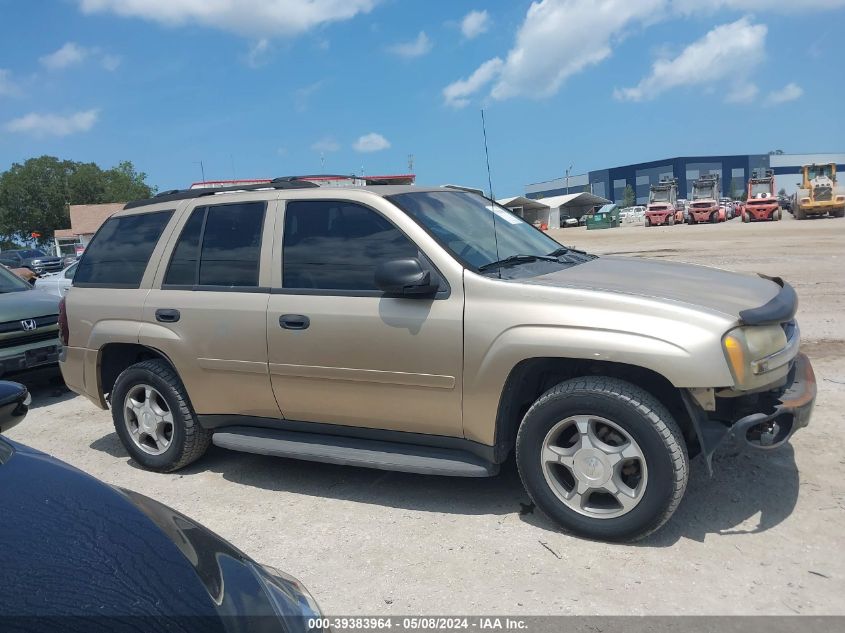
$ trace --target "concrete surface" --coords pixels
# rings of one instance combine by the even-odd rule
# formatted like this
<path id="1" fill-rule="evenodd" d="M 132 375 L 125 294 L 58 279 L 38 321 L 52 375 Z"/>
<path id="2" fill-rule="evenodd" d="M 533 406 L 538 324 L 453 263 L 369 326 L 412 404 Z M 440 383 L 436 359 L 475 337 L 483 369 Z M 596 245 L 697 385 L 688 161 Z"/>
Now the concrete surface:
<path id="1" fill-rule="evenodd" d="M 554 232 L 559 241 L 595 252 L 657 257 L 784 276 L 794 284 L 801 298 L 799 318 L 807 351 L 814 361 L 820 392 L 812 425 L 798 434 L 790 446 L 773 454 L 729 455 L 717 459 L 715 477 L 709 480 L 700 461 L 694 461 L 687 494 L 673 520 L 658 534 L 633 546 L 599 544 L 563 535 L 541 513 L 530 508 L 512 464 L 492 479 L 448 479 L 368 470 L 232 453 L 213 448 L 204 459 L 179 473 L 164 475 L 145 472 L 129 460 L 112 429 L 110 414 L 48 382 L 31 380 L 35 398 L 28 420 L 9 433 L 12 438 L 52 454 L 105 481 L 137 490 L 196 518 L 258 560 L 290 572 L 306 583 L 328 614 L 845 614 L 845 547 L 845 441 L 842 434 L 845 391 L 843 264 L 845 260 L 845 220 L 827 219 L 798 222 L 789 217 L 779 223 L 685 226 L 589 231 L 579 228 Z"/>

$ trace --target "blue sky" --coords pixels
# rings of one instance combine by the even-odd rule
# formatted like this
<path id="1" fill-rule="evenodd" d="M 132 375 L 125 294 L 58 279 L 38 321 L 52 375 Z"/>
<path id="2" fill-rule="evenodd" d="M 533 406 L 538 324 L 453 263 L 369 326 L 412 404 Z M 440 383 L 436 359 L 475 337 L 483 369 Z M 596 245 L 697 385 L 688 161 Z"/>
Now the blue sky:
<path id="1" fill-rule="evenodd" d="M 300 173 L 404 173 L 411 153 L 421 184 L 459 183 L 487 187 L 479 109 L 486 112 L 494 190 L 497 197 L 522 193 L 526 183 L 558 177 L 573 163 L 573 173 L 667 156 L 730 153 L 842 151 L 845 138 L 842 125 L 845 0 L 559 0 L 527 1 L 355 0 L 60 0 L 0 1 L 0 169 L 43 153 L 110 166 L 128 158 L 161 189 L 184 187 L 201 178 L 200 160 L 207 179 L 266 177 Z"/>

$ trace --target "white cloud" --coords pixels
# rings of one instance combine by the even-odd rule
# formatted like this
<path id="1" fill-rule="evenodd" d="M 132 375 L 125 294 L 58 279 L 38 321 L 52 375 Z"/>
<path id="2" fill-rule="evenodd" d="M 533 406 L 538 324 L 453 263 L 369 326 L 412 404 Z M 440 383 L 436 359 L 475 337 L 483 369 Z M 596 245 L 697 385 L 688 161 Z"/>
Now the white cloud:
<path id="1" fill-rule="evenodd" d="M 457 104 L 462 105 L 471 94 L 495 79 L 491 92 L 492 98 L 500 100 L 517 97 L 543 98 L 555 94 L 569 77 L 611 56 L 613 43 L 635 24 L 652 20 L 666 8 L 666 0 L 539 0 L 531 4 L 513 45 L 500 67 L 493 59 L 481 65 L 471 77 L 476 76 L 475 91 L 468 90 L 474 86 L 465 86 Z M 491 79 L 490 72 L 496 70 L 497 77 Z"/>
<path id="2" fill-rule="evenodd" d="M 845 7 L 845 0 L 699 0 L 672 0 L 673 7 L 677 13 L 687 14 L 705 12 L 713 12 L 720 9 L 729 9 L 741 11 L 774 11 L 784 13 L 793 13 L 804 12 L 808 10 L 832 9 Z"/>
<path id="3" fill-rule="evenodd" d="M 251 68 L 257 68 L 267 63 L 268 55 L 271 49 L 269 40 L 266 38 L 262 38 L 251 44 L 245 60 L 247 65 Z"/>
<path id="4" fill-rule="evenodd" d="M 388 47 L 388 51 L 396 55 L 407 58 L 414 58 L 422 56 L 428 53 L 432 48 L 432 44 L 425 32 L 421 31 L 415 39 L 411 41 L 396 44 Z"/>
<path id="5" fill-rule="evenodd" d="M 109 54 L 104 54 L 100 61 L 102 67 L 106 70 L 110 72 L 116 70 L 120 66 L 122 62 L 122 58 L 120 56 Z"/>
<path id="6" fill-rule="evenodd" d="M 38 59 L 40 63 L 49 70 L 59 70 L 74 66 L 80 65 L 90 58 L 96 59 L 102 68 L 110 72 L 116 70 L 122 62 L 122 57 L 108 53 L 97 47 L 85 47 L 73 42 L 67 42 L 57 50 Z"/>
<path id="7" fill-rule="evenodd" d="M 80 46 L 74 42 L 67 42 L 60 48 L 52 53 L 43 56 L 39 58 L 40 63 L 47 68 L 51 70 L 57 70 L 80 64 L 87 58 L 90 53 L 88 49 Z"/>
<path id="8" fill-rule="evenodd" d="M 485 10 L 479 11 L 474 9 L 464 17 L 461 22 L 461 29 L 463 36 L 467 39 L 473 39 L 488 31 L 490 24 L 490 18 L 489 13 Z"/>
<path id="9" fill-rule="evenodd" d="M 31 113 L 8 122 L 3 126 L 8 132 L 29 134 L 36 137 L 56 136 L 61 137 L 71 134 L 90 130 L 97 121 L 99 113 L 99 109 L 90 109 L 65 116 L 53 114 Z"/>
<path id="10" fill-rule="evenodd" d="M 759 93 L 759 89 L 756 84 L 749 82 L 739 82 L 732 87 L 728 92 L 724 100 L 729 103 L 752 103 Z"/>
<path id="11" fill-rule="evenodd" d="M 766 103 L 769 105 L 776 105 L 796 100 L 800 98 L 804 93 L 803 89 L 792 81 L 781 89 L 773 91 L 766 96 Z"/>
<path id="12" fill-rule="evenodd" d="M 477 92 L 483 87 L 494 79 L 499 73 L 503 65 L 503 61 L 498 57 L 487 61 L 480 66 L 466 79 L 460 79 L 447 86 L 443 91 L 444 100 L 447 105 L 457 108 L 462 108 L 469 104 L 469 97 Z"/>
<path id="13" fill-rule="evenodd" d="M 323 87 L 325 83 L 325 80 L 319 80 L 296 90 L 294 94 L 294 105 L 297 112 L 305 112 L 308 108 L 311 97 Z"/>
<path id="14" fill-rule="evenodd" d="M 350 19 L 361 13 L 369 13 L 379 0 L 77 0 L 83 13 L 101 13 L 110 12 L 125 17 L 141 18 L 169 26 L 175 26 L 193 23 L 200 24 L 254 38 L 268 37 L 276 35 L 290 36 L 302 33 L 322 24 Z"/>
<path id="15" fill-rule="evenodd" d="M 15 84 L 11 78 L 11 72 L 7 69 L 0 68 L 0 96 L 14 96 L 20 93 L 19 87 Z"/>
<path id="16" fill-rule="evenodd" d="M 332 136 L 326 136 L 312 144 L 311 149 L 318 152 L 325 153 L 330 153 L 338 151 L 340 149 L 340 145 Z"/>
<path id="17" fill-rule="evenodd" d="M 390 142 L 383 136 L 377 133 L 370 133 L 360 137 L 352 147 L 357 151 L 367 153 L 381 151 L 390 148 L 391 146 Z"/>
<path id="18" fill-rule="evenodd" d="M 650 74 L 642 79 L 636 86 L 614 91 L 614 97 L 623 100 L 640 101 L 649 100 L 670 89 L 686 86 L 713 86 L 729 79 L 740 82 L 749 75 L 750 70 L 762 62 L 765 56 L 765 41 L 768 28 L 762 24 L 753 24 L 747 16 L 734 22 L 715 27 L 698 40 L 689 45 L 674 59 L 659 59 L 653 65 Z"/>

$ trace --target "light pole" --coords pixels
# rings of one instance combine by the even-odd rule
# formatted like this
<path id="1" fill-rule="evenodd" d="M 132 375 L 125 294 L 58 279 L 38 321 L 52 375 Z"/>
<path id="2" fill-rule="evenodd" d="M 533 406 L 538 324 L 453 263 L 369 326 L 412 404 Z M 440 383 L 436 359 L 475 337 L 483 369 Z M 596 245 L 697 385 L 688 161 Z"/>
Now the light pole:
<path id="1" fill-rule="evenodd" d="M 569 192 L 569 177 L 573 166 L 571 163 L 566 170 L 566 193 L 568 196 Z"/>

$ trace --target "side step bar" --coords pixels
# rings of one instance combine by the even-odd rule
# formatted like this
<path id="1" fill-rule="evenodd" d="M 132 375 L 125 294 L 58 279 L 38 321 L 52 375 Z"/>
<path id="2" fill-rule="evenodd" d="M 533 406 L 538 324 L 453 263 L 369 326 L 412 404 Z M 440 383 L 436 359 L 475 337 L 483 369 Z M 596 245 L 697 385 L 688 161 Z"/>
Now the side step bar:
<path id="1" fill-rule="evenodd" d="M 213 443 L 223 448 L 252 453 L 312 461 L 396 471 L 434 475 L 468 477 L 488 477 L 498 473 L 498 464 L 490 463 L 468 452 L 452 449 L 355 438 L 249 427 L 228 427 L 213 433 Z"/>

